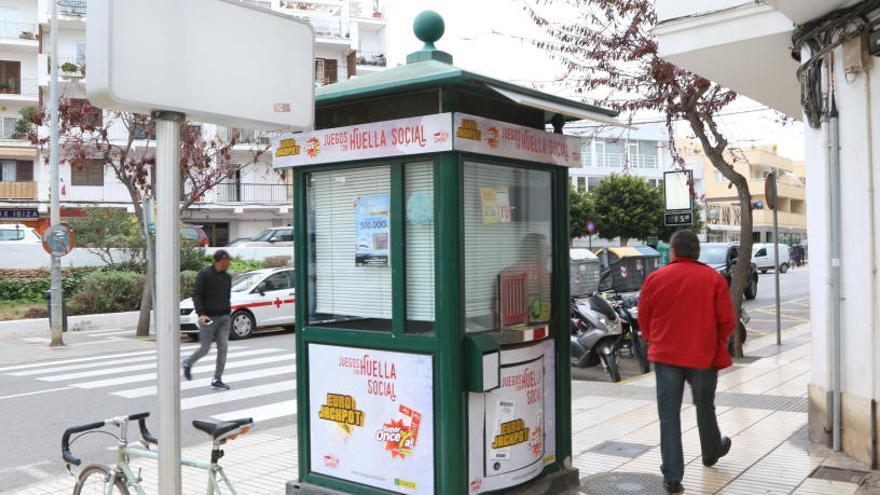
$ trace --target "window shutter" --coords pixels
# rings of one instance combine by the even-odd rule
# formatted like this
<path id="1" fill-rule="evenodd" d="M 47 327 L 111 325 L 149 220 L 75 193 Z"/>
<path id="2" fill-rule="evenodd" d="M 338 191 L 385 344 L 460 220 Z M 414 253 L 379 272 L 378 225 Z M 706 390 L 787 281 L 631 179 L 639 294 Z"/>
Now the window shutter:
<path id="1" fill-rule="evenodd" d="M 330 84 L 338 82 L 338 61 L 334 59 L 325 59 L 324 64 L 325 80 Z"/>
<path id="2" fill-rule="evenodd" d="M 406 245 L 405 243 L 407 321 L 433 322 L 435 318 L 435 255 L 434 222 L 430 221 L 422 224 L 414 224 L 408 219 L 405 225 Z M 406 197 L 405 209 L 407 208 L 414 194 L 423 194 L 427 196 L 432 209 L 434 204 L 433 162 L 407 164 L 404 169 Z"/>
<path id="3" fill-rule="evenodd" d="M 33 171 L 34 165 L 32 161 L 17 161 L 17 165 L 16 180 L 19 182 L 33 182 Z"/>

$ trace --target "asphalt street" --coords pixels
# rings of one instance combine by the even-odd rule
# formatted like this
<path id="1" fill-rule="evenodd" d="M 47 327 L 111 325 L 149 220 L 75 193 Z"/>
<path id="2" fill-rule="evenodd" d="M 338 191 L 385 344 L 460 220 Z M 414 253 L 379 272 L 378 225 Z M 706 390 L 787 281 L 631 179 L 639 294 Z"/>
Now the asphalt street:
<path id="1" fill-rule="evenodd" d="M 807 267 L 799 267 L 780 275 L 781 327 L 783 332 L 809 321 L 809 272 Z M 776 332 L 775 303 L 775 288 L 774 271 L 759 275 L 758 295 L 755 300 L 744 302 L 744 307 L 752 319 L 747 326 L 749 339 Z M 589 368 L 572 368 L 572 377 L 576 380 L 599 381 L 609 381 L 609 376 L 600 365 Z M 640 375 L 637 360 L 627 355 L 626 351 L 622 351 L 618 360 L 623 380 Z"/>
<path id="2" fill-rule="evenodd" d="M 66 473 L 61 458 L 61 435 L 67 427 L 95 422 L 112 417 L 148 411 L 154 415 L 148 419 L 149 429 L 162 438 L 162 432 L 158 429 L 156 385 L 156 358 L 154 345 L 147 351 L 141 345 L 136 352 L 102 352 L 101 334 L 95 334 L 94 354 L 90 356 L 5 366 L 0 365 L 0 415 L 5 426 L 0 454 L 0 492 L 6 492 L 41 480 L 60 477 Z M 191 424 L 194 419 L 230 419 L 238 417 L 254 417 L 257 430 L 295 423 L 296 402 L 294 339 L 292 333 L 263 334 L 247 340 L 231 342 L 224 379 L 232 388 L 228 391 L 213 390 L 209 385 L 215 362 L 213 352 L 195 365 L 192 382 L 181 379 L 181 438 L 183 447 L 204 443 L 210 439 L 206 434 L 193 428 Z M 72 446 L 73 453 L 83 459 L 83 464 L 114 462 L 116 440 L 106 435 L 92 434 L 75 441 Z M 182 355 L 191 354 L 194 342 L 181 342 Z M 129 431 L 129 442 L 136 442 L 140 437 L 135 426 Z M 106 340 L 118 343 L 119 337 L 107 336 Z"/>

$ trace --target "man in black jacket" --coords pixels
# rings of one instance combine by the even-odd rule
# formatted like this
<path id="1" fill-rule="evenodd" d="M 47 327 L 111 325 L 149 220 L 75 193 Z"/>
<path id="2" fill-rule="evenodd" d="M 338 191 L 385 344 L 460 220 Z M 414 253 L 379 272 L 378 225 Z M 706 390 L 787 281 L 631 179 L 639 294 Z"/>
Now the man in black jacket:
<path id="1" fill-rule="evenodd" d="M 229 390 L 229 386 L 222 382 L 221 378 L 225 365 L 231 323 L 230 310 L 231 278 L 227 271 L 231 263 L 230 255 L 225 250 L 219 250 L 214 253 L 214 263 L 198 273 L 193 287 L 192 298 L 198 319 L 200 347 L 187 359 L 182 364 L 183 372 L 187 381 L 192 379 L 191 370 L 193 365 L 208 353 L 212 342 L 216 340 L 217 348 L 217 356 L 214 376 L 211 386 L 218 389 Z"/>

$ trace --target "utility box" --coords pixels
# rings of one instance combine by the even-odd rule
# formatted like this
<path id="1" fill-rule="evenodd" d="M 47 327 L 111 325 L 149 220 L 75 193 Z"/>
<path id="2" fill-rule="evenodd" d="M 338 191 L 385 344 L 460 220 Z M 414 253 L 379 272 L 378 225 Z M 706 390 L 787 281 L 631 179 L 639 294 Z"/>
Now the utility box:
<path id="1" fill-rule="evenodd" d="M 443 31 L 442 18 L 425 12 L 416 21 L 416 33 L 427 45 L 404 66 L 327 86 L 316 91 L 316 131 L 278 136 L 273 145 L 275 166 L 294 170 L 295 249 L 297 297 L 297 417 L 299 432 L 299 480 L 288 483 L 288 493 L 437 494 L 497 493 L 526 486 L 540 493 L 557 493 L 578 486 L 577 471 L 571 467 L 569 308 L 568 166 L 581 166 L 581 139 L 545 131 L 548 122 L 560 130 L 565 121 L 592 118 L 613 122 L 614 112 L 566 100 L 452 67 L 451 56 L 432 47 Z"/>

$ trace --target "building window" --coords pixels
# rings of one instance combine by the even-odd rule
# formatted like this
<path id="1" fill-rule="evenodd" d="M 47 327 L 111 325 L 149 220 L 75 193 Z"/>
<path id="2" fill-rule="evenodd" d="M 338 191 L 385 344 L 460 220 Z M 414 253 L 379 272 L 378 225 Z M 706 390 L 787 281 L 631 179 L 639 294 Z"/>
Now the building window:
<path id="1" fill-rule="evenodd" d="M 404 168 L 405 186 L 405 205 L 406 215 L 405 230 L 406 316 L 405 333 L 425 334 L 434 332 L 435 310 L 435 243 L 433 214 L 434 210 L 434 187 L 433 162 L 407 163 Z"/>
<path id="2" fill-rule="evenodd" d="M 323 84 L 331 84 L 338 81 L 338 61 L 334 59 L 317 58 L 315 62 L 316 66 L 315 72 L 316 82 Z"/>
<path id="3" fill-rule="evenodd" d="M 577 190 L 582 192 L 587 191 L 587 178 L 585 177 L 577 177 Z"/>
<path id="4" fill-rule="evenodd" d="M 21 62 L 17 61 L 0 61 L 0 92 L 4 92 L 12 94 L 21 94 Z"/>
<path id="5" fill-rule="evenodd" d="M 552 314 L 552 201 L 548 201 L 547 193 L 551 188 L 552 172 L 470 162 L 464 164 L 463 189 L 464 201 L 465 309 L 466 331 L 471 332 L 512 329 L 548 323 Z"/>
<path id="6" fill-rule="evenodd" d="M 71 174 L 71 185 L 76 186 L 104 186 L 104 162 L 99 160 L 92 160 L 82 167 L 72 167 Z"/>
<path id="7" fill-rule="evenodd" d="M 12 160 L 4 160 L 0 162 L 0 182 L 16 182 L 16 178 L 17 166 L 16 162 Z"/>
<path id="8" fill-rule="evenodd" d="M 600 185 L 602 181 L 604 181 L 605 177 L 589 177 L 588 180 L 588 190 L 592 190 Z"/>

